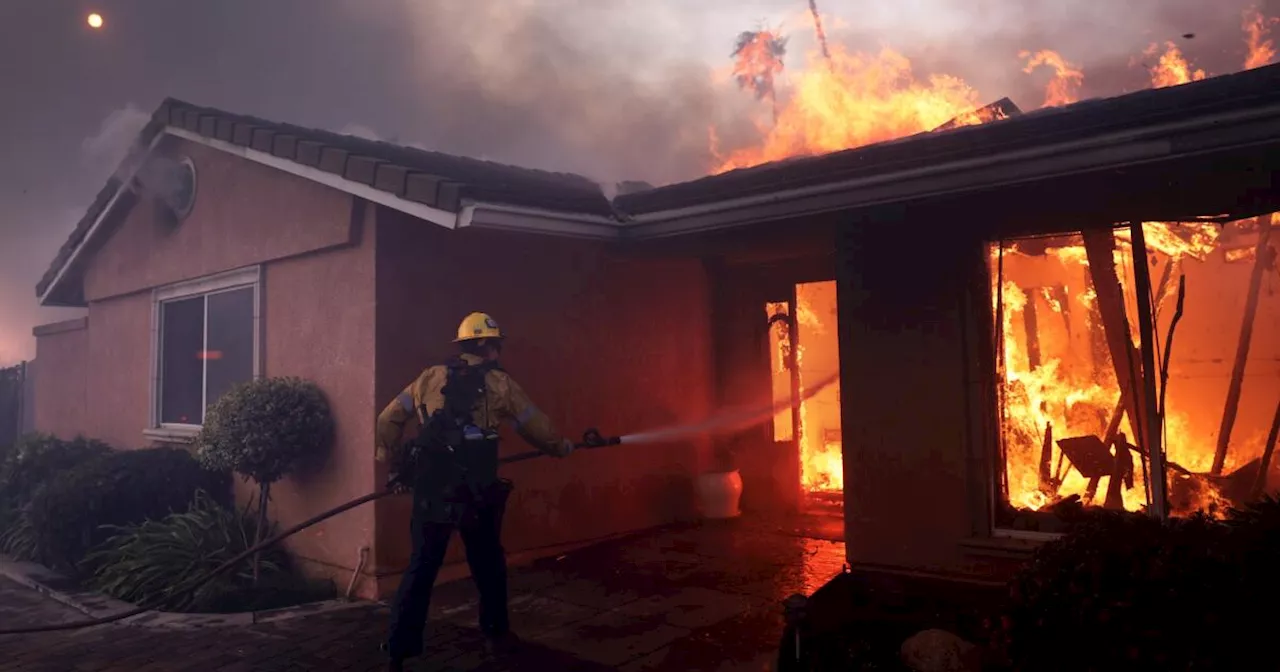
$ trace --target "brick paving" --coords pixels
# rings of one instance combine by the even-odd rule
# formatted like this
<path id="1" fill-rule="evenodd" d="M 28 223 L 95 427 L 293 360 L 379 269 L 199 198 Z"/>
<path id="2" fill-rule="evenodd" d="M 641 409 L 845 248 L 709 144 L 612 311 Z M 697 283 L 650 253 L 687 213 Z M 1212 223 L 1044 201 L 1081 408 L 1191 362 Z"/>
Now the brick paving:
<path id="1" fill-rule="evenodd" d="M 467 579 L 438 587 L 428 630 L 428 655 L 409 670 L 620 670 L 624 672 L 667 670 L 772 671 L 782 625 L 780 601 L 794 592 L 811 593 L 839 571 L 844 559 L 844 544 L 799 537 L 756 521 L 741 520 L 667 529 L 606 543 L 511 570 L 511 607 L 513 628 L 526 642 L 518 654 L 503 660 L 484 658 L 475 628 L 475 590 Z M 311 670 L 378 670 L 383 664 L 378 648 L 387 622 L 387 606 L 368 603 L 354 608 L 253 625 L 185 629 L 123 624 L 0 639 L 0 671 L 178 672 L 188 670 L 240 672 Z M 84 616 L 27 588 L 0 579 L 0 626 L 81 620 Z"/>

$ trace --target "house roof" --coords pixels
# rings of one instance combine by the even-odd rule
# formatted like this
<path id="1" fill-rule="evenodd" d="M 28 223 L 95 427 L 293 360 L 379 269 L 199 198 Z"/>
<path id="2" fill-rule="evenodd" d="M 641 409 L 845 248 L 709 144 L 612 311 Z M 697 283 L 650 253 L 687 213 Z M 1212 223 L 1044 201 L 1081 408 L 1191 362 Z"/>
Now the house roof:
<path id="1" fill-rule="evenodd" d="M 596 183 L 583 176 L 535 170 L 416 149 L 240 115 L 169 99 L 162 103 L 124 161 L 97 196 L 36 287 L 43 301 L 79 256 L 92 251 L 94 229 L 119 199 L 131 199 L 133 172 L 161 136 L 174 135 L 223 149 L 345 190 L 452 228 L 470 226 L 600 237 L 655 237 L 824 211 L 911 200 L 941 193 L 952 193 L 1206 152 L 1217 148 L 1280 141 L 1280 64 L 1173 87 L 1149 90 L 1021 114 L 987 124 L 936 131 L 815 157 L 794 158 L 653 189 L 625 190 L 610 203 Z"/>
<path id="2" fill-rule="evenodd" d="M 1280 64 L 1173 87 L 1144 90 L 1111 98 L 1091 99 L 1066 106 L 1042 109 L 983 124 L 923 133 L 862 147 L 746 168 L 618 197 L 614 201 L 615 208 L 634 216 L 830 182 L 840 182 L 861 176 L 895 172 L 940 164 L 977 154 L 993 154 L 1105 134 L 1280 102 Z"/>

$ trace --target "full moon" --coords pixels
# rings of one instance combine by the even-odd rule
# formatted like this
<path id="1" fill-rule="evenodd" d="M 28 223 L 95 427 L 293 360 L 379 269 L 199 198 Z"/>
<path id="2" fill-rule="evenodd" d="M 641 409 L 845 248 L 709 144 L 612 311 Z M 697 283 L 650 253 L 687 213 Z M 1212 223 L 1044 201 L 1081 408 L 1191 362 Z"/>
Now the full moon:
<path id="1" fill-rule="evenodd" d="M 87 22 L 89 26 L 96 29 L 102 27 L 103 23 L 103 19 L 101 15 L 97 13 L 90 13 L 87 18 Z"/>

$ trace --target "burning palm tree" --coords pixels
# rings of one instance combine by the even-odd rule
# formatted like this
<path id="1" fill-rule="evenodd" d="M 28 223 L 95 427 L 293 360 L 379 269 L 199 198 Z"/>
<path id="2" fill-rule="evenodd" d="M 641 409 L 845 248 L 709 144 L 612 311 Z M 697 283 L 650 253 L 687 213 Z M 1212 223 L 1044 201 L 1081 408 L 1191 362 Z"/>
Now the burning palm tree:
<path id="1" fill-rule="evenodd" d="M 732 56 L 735 60 L 734 76 L 740 88 L 752 91 L 758 99 L 768 99 L 772 105 L 775 124 L 777 117 L 777 104 L 774 83 L 776 74 L 782 71 L 787 39 L 768 29 L 762 29 L 757 31 L 744 31 L 738 36 Z"/>

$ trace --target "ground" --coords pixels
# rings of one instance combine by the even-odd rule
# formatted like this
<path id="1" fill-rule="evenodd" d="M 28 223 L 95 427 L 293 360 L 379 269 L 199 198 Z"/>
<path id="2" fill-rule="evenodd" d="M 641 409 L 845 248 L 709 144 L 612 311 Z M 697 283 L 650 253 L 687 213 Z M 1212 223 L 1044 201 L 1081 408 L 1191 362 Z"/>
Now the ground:
<path id="1" fill-rule="evenodd" d="M 672 670 L 761 671 L 774 669 L 782 623 L 781 600 L 793 593 L 811 593 L 841 570 L 845 544 L 802 537 L 791 527 L 741 520 L 670 528 L 609 542 L 511 570 L 511 604 L 513 627 L 527 642 L 519 655 L 502 661 L 482 657 L 475 625 L 475 592 L 467 579 L 438 587 L 429 630 L 431 655 L 410 669 L 485 670 Z M 388 617 L 385 604 L 361 604 L 349 608 L 260 624 L 192 629 L 139 625 L 113 625 L 27 636 L 0 637 L 0 671 L 103 671 L 171 672 L 182 670 L 377 670 L 382 662 L 378 649 Z M 73 621 L 85 616 L 23 586 L 0 580 L 0 627 Z"/>

